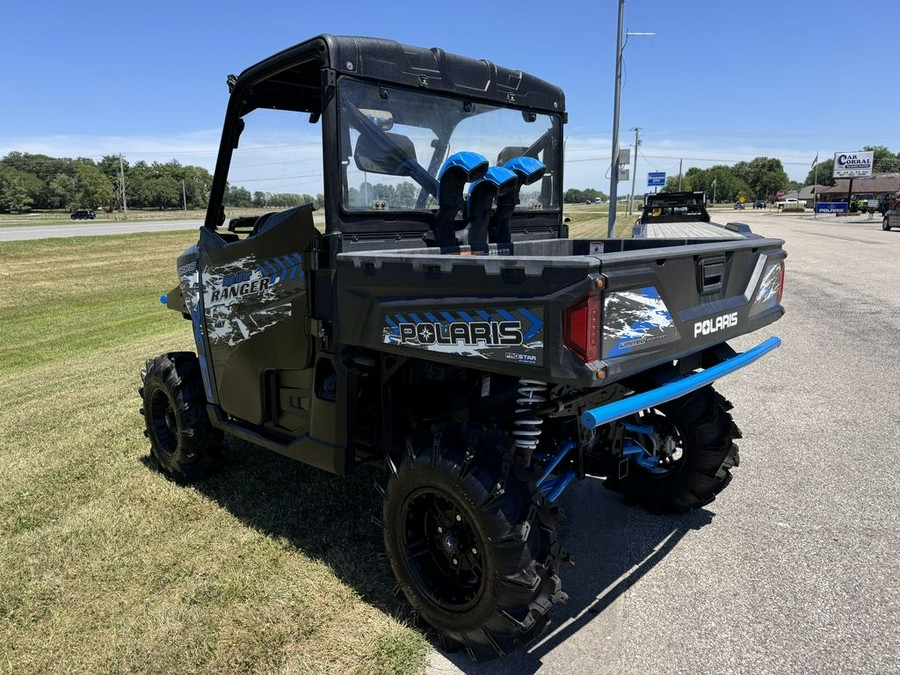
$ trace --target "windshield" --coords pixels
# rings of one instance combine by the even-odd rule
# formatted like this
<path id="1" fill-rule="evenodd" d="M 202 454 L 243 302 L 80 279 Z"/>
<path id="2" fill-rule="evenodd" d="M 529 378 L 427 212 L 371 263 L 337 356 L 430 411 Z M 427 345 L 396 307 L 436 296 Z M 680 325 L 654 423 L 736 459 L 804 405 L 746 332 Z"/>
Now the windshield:
<path id="1" fill-rule="evenodd" d="M 339 82 L 341 151 L 345 176 L 342 199 L 343 209 L 350 211 L 390 210 L 436 210 L 437 179 L 444 162 L 452 154 L 462 151 L 475 152 L 485 157 L 491 165 L 502 165 L 514 157 L 529 156 L 540 160 L 548 170 L 539 182 L 521 187 L 517 209 L 557 210 L 560 177 L 559 116 L 505 108 L 428 93 L 380 86 L 343 78 Z"/>

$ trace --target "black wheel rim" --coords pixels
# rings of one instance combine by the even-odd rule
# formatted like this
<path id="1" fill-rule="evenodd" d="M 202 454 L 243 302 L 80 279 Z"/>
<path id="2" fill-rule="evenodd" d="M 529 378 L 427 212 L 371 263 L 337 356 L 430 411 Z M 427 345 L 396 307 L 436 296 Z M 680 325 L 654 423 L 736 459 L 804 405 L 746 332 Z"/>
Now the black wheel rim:
<path id="1" fill-rule="evenodd" d="M 170 398 L 162 389 L 156 389 L 151 393 L 149 409 L 149 428 L 156 446 L 167 455 L 173 455 L 177 448 L 177 421 L 174 407 Z"/>
<path id="2" fill-rule="evenodd" d="M 656 458 L 656 464 L 659 471 L 649 474 L 657 478 L 666 478 L 678 472 L 683 464 L 685 455 L 684 442 L 683 438 L 677 427 L 663 414 L 654 408 L 653 410 L 641 412 L 640 424 L 654 428 L 654 435 L 637 434 L 638 442 Z"/>
<path id="3" fill-rule="evenodd" d="M 469 519 L 457 503 L 444 492 L 431 488 L 422 488 L 411 494 L 403 505 L 400 522 L 403 526 L 400 543 L 405 565 L 419 595 L 441 609 L 450 612 L 463 612 L 476 605 L 484 593 L 486 576 L 484 568 L 482 543 Z"/>

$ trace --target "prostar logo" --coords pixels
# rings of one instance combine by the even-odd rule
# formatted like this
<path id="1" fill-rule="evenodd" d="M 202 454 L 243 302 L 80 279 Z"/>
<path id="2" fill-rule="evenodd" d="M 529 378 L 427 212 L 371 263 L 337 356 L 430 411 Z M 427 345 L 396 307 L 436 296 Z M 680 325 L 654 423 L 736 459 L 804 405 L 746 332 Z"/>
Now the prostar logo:
<path id="1" fill-rule="evenodd" d="M 738 315 L 736 311 L 731 313 L 718 316 L 713 318 L 700 321 L 694 324 L 694 336 L 695 338 L 701 335 L 708 335 L 737 325 L 738 321 Z"/>

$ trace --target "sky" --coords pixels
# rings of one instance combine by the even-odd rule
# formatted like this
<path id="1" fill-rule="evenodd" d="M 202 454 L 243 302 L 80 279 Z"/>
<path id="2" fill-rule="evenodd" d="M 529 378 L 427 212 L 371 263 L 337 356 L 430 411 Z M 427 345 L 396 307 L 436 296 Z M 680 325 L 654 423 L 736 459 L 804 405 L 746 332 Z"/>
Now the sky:
<path id="1" fill-rule="evenodd" d="M 488 60 L 530 73 L 561 87 L 567 96 L 565 188 L 609 190 L 618 0 L 531 2 L 422 2 L 360 0 L 301 2 L 180 0 L 128 1 L 9 0 L 3 9 L 3 38 L 0 45 L 0 157 L 12 151 L 43 153 L 57 157 L 93 157 L 122 153 L 130 162 L 172 160 L 213 168 L 227 97 L 226 76 L 319 33 L 374 36 Z M 814 159 L 878 144 L 900 152 L 898 53 L 890 35 L 900 23 L 899 0 L 689 0 L 626 0 L 624 26 L 628 32 L 654 32 L 652 36 L 630 36 L 625 49 L 619 138 L 622 147 L 634 145 L 634 127 L 639 127 L 642 144 L 636 160 L 639 188 L 649 170 L 677 175 L 679 168 L 748 161 L 760 155 L 780 158 L 790 178 L 803 181 Z M 620 182 L 620 195 L 631 186 Z"/>

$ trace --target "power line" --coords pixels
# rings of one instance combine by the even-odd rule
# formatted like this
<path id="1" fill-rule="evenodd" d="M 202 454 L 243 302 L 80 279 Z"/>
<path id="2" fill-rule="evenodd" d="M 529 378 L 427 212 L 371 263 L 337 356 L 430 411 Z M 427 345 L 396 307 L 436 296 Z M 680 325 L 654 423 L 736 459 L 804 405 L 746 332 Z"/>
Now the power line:
<path id="1" fill-rule="evenodd" d="M 324 174 L 320 172 L 300 175 L 282 176 L 277 176 L 262 178 L 253 178 L 249 179 L 233 178 L 229 176 L 229 183 L 243 183 L 266 182 L 273 182 L 291 180 L 309 178 L 322 178 Z"/>
<path id="2" fill-rule="evenodd" d="M 646 159 L 669 160 L 680 160 L 702 162 L 716 162 L 726 164 L 730 164 L 755 159 L 758 155 L 748 159 L 749 156 L 741 158 L 722 159 L 722 158 L 691 157 L 683 155 L 673 155 L 675 156 L 664 155 L 654 156 L 641 153 L 641 157 Z M 591 157 L 584 158 L 565 160 L 564 164 L 581 163 L 586 162 L 607 161 L 606 157 Z M 796 166 L 810 166 L 808 161 L 787 162 L 779 160 L 783 165 Z"/>
<path id="3" fill-rule="evenodd" d="M 784 131 L 778 132 L 756 131 L 747 130 L 739 131 L 730 129 L 719 131 L 707 129 L 699 130 L 667 129 L 648 127 L 642 127 L 643 136 L 681 135 L 724 136 L 731 138 L 738 136 L 753 138 L 805 138 L 816 139 L 823 138 L 856 140 L 862 136 L 881 138 L 900 138 L 900 134 L 896 130 L 886 131 L 867 131 L 863 133 L 854 134 L 846 132 L 811 132 L 807 129 L 801 132 Z M 591 129 L 566 134 L 571 138 L 607 138 L 612 134 L 610 129 L 596 130 Z"/>
<path id="4" fill-rule="evenodd" d="M 324 158 L 320 156 L 318 157 L 311 157 L 273 162 L 268 162 L 259 164 L 247 165 L 241 164 L 240 167 L 241 170 L 247 169 L 289 164 L 295 164 L 305 162 L 315 161 L 322 162 Z"/>

